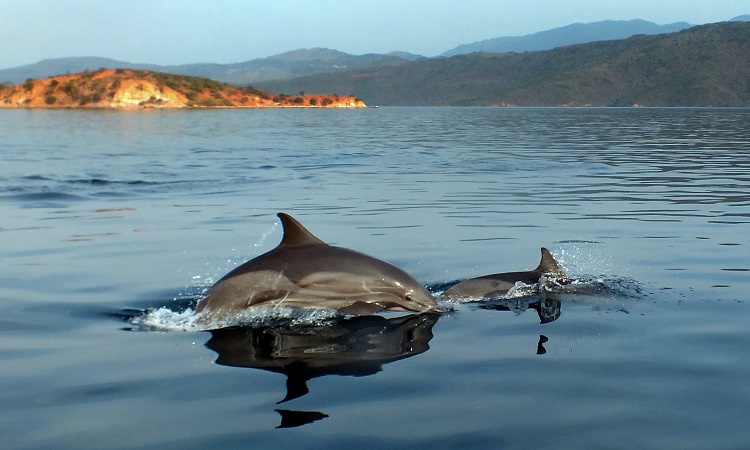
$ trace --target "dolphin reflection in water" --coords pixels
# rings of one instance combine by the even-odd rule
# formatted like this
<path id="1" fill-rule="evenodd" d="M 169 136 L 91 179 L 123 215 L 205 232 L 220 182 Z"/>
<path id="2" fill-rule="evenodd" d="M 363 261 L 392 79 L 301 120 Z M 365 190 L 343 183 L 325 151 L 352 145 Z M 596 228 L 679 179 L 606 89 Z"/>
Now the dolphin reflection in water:
<path id="1" fill-rule="evenodd" d="M 287 392 L 279 404 L 301 397 L 309 392 L 307 382 L 311 379 L 328 375 L 355 376 L 367 376 L 380 372 L 385 364 L 420 354 L 429 349 L 429 341 L 433 338 L 432 329 L 440 316 L 436 314 L 412 314 L 400 317 L 388 318 L 376 315 L 341 318 L 330 324 L 298 326 L 284 325 L 247 328 L 225 328 L 211 331 L 211 337 L 205 345 L 218 354 L 216 363 L 228 366 L 254 368 L 284 374 L 287 378 L 286 384 Z M 284 409 L 276 409 L 282 417 L 280 428 L 298 426 L 328 417 L 318 411 L 292 411 Z"/>

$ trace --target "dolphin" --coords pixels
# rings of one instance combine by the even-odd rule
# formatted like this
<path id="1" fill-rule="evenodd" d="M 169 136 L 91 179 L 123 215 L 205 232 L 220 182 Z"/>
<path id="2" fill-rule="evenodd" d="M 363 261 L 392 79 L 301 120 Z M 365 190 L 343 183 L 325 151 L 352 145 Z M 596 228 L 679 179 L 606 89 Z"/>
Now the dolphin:
<path id="1" fill-rule="evenodd" d="M 283 229 L 283 238 L 276 248 L 237 267 L 214 284 L 196 306 L 196 312 L 205 320 L 211 321 L 224 319 L 252 307 L 287 307 L 307 309 L 328 309 L 351 315 L 364 315 L 373 314 L 384 310 L 423 313 L 441 312 L 432 294 L 422 285 L 404 271 L 388 263 L 349 249 L 329 245 L 317 238 L 289 214 L 278 213 Z"/>
<path id="2" fill-rule="evenodd" d="M 529 285 L 538 284 L 546 280 L 559 284 L 566 284 L 571 283 L 565 272 L 550 252 L 542 246 L 541 251 L 542 256 L 539 264 L 533 271 L 500 273 L 468 279 L 458 283 L 446 290 L 442 295 L 447 298 L 495 299 L 505 294 L 519 282 Z"/>

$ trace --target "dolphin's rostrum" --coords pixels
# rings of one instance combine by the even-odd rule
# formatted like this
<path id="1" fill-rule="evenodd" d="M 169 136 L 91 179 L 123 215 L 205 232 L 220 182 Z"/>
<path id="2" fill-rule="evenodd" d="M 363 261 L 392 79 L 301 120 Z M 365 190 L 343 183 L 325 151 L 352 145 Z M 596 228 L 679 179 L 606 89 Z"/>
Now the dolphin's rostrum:
<path id="1" fill-rule="evenodd" d="M 328 245 L 313 235 L 291 216 L 279 212 L 283 228 L 283 238 L 276 248 L 245 263 L 234 269 L 212 286 L 196 306 L 196 312 L 206 320 L 221 320 L 252 307 L 286 307 L 308 309 L 314 308 L 336 310 L 343 314 L 362 315 L 377 313 L 384 310 L 420 312 L 441 312 L 432 295 L 418 282 L 404 271 L 388 263 L 349 249 Z"/>

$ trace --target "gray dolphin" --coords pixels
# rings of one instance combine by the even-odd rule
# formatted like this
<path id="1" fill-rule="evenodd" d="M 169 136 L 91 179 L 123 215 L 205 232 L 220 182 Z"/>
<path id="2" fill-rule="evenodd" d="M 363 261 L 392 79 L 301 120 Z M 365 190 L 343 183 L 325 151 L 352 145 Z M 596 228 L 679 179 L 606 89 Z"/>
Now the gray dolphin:
<path id="1" fill-rule="evenodd" d="M 550 252 L 545 248 L 541 248 L 542 257 L 538 267 L 531 271 L 500 273 L 473 278 L 460 282 L 445 291 L 442 297 L 453 298 L 495 299 L 505 294 L 520 281 L 526 284 L 538 284 L 543 277 L 558 284 L 568 284 L 570 281 L 566 274 Z"/>
<path id="2" fill-rule="evenodd" d="M 283 238 L 276 248 L 241 265 L 230 272 L 212 286 L 196 306 L 196 312 L 208 320 L 220 320 L 251 307 L 288 307 L 308 309 L 333 309 L 345 314 L 360 315 L 372 314 L 383 310 L 421 312 L 441 312 L 434 298 L 426 288 L 405 272 L 393 265 L 352 250 L 328 245 L 313 235 L 291 216 L 279 212 L 283 228 Z"/>

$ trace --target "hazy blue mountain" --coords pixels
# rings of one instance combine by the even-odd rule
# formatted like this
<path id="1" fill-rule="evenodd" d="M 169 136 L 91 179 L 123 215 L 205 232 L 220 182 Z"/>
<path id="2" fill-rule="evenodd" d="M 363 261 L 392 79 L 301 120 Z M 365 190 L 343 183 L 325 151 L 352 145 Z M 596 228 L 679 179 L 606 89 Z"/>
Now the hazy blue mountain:
<path id="1" fill-rule="evenodd" d="M 617 21 L 609 20 L 584 24 L 577 23 L 562 27 L 522 36 L 500 37 L 467 44 L 460 45 L 440 55 L 441 56 L 452 56 L 477 52 L 490 52 L 495 53 L 535 51 L 552 49 L 557 47 L 599 41 L 621 39 L 640 34 L 652 35 L 676 32 L 692 26 L 684 21 L 667 25 L 660 25 L 640 19 L 627 21 Z"/>
<path id="2" fill-rule="evenodd" d="M 487 106 L 495 105 L 542 106 L 750 106 L 750 22 L 721 22 L 691 28 L 675 33 L 648 36 L 640 35 L 620 40 L 610 40 L 560 47 L 550 50 L 519 53 L 474 53 L 450 57 L 421 59 L 401 66 L 316 75 L 297 79 L 261 82 L 256 87 L 273 92 L 292 93 L 302 90 L 306 92 L 333 92 L 358 96 L 369 105 L 414 106 Z"/>
<path id="3" fill-rule="evenodd" d="M 133 63 L 98 57 L 76 57 L 48 59 L 32 64 L 4 70 L 0 70 L 0 82 L 18 84 L 29 78 L 37 79 L 56 75 L 108 68 L 142 69 L 183 75 L 207 77 L 219 81 L 241 85 L 253 84 L 260 81 L 286 79 L 317 74 L 404 64 L 423 57 L 403 52 L 395 52 L 387 54 L 375 54 L 353 55 L 335 50 L 322 48 L 296 50 L 265 58 L 230 64 L 211 64 L 161 65 Z"/>
<path id="4" fill-rule="evenodd" d="M 200 72 L 195 65 L 191 65 L 165 68 L 170 72 L 188 75 L 206 76 L 221 81 L 236 84 L 253 84 L 261 81 L 270 80 L 287 79 L 322 73 L 335 73 L 349 70 L 366 69 L 381 66 L 392 66 L 404 64 L 414 60 L 413 56 L 405 57 L 395 53 L 387 54 L 375 54 L 353 55 L 332 49 L 322 48 L 313 48 L 295 50 L 265 58 L 252 60 L 240 63 L 225 65 L 212 73 L 208 71 Z"/>
<path id="5" fill-rule="evenodd" d="M 17 84 L 22 82 L 29 78 L 37 79 L 57 75 L 61 75 L 71 73 L 77 73 L 105 68 L 141 69 L 148 70 L 158 70 L 162 66 L 145 64 L 137 64 L 100 57 L 67 57 L 65 58 L 46 59 L 36 63 L 2 70 L 0 70 L 0 83 L 8 83 Z"/>
<path id="6" fill-rule="evenodd" d="M 98 57 L 75 57 L 48 59 L 29 65 L 0 70 L 0 83 L 20 83 L 29 78 L 42 78 L 56 75 L 108 68 L 142 69 L 183 75 L 207 77 L 219 81 L 240 85 L 256 85 L 270 81 L 287 80 L 320 74 L 333 74 L 356 70 L 368 70 L 379 67 L 390 68 L 429 58 L 404 52 L 380 54 L 353 55 L 327 48 L 312 48 L 296 50 L 268 57 L 230 64 L 211 64 L 162 65 L 133 63 Z M 448 56 L 476 52 L 499 53 L 545 50 L 573 44 L 608 40 L 621 39 L 640 34 L 647 35 L 669 33 L 688 28 L 689 24 L 683 22 L 666 25 L 659 25 L 642 20 L 625 21 L 605 21 L 586 24 L 576 24 L 523 36 L 497 38 L 460 46 L 441 55 Z M 750 21 L 750 14 L 732 18 L 731 21 Z"/>
<path id="7" fill-rule="evenodd" d="M 750 14 L 745 14 L 747 15 L 741 15 L 730 19 L 730 21 L 735 22 L 749 22 L 750 20 Z"/>
<path id="8" fill-rule="evenodd" d="M 420 55 L 402 51 L 395 51 L 385 54 L 388 56 L 395 56 L 412 61 L 420 59 L 425 58 L 425 56 Z"/>

